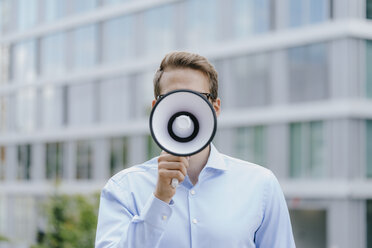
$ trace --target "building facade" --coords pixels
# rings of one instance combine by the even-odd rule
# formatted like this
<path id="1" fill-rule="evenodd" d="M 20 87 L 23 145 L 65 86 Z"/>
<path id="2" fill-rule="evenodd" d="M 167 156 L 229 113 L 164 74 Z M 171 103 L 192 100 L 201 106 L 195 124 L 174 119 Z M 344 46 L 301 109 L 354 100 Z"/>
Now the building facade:
<path id="1" fill-rule="evenodd" d="M 153 97 L 152 77 L 164 54 L 173 50 L 185 50 L 199 53 L 211 60 L 219 73 L 222 110 L 214 143 L 221 152 L 262 165 L 272 170 L 279 179 L 287 200 L 296 241 L 298 247 L 361 248 L 372 248 L 372 20 L 372 0 L 107 0 L 0 0 L 0 233 L 14 241 L 11 247 L 27 247 L 35 241 L 37 231 L 41 225 L 37 214 L 40 200 L 56 191 L 55 182 L 59 181 L 58 192 L 70 194 L 99 192 L 109 177 L 124 168 L 142 162 L 160 153 L 149 134 L 148 118 Z"/>

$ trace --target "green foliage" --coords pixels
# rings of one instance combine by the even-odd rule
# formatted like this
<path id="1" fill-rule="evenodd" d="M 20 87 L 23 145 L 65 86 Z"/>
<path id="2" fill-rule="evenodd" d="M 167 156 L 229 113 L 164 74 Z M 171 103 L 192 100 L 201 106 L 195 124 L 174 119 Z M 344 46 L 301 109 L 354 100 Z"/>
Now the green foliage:
<path id="1" fill-rule="evenodd" d="M 4 236 L 0 235 L 0 241 L 10 241 Z"/>
<path id="2" fill-rule="evenodd" d="M 46 229 L 44 232 L 40 232 L 38 236 L 38 244 L 31 247 L 33 248 L 90 248 L 94 247 L 95 235 L 97 223 L 97 217 L 99 197 L 95 195 L 94 197 L 75 196 L 55 195 L 51 199 L 44 207 L 48 224 Z"/>

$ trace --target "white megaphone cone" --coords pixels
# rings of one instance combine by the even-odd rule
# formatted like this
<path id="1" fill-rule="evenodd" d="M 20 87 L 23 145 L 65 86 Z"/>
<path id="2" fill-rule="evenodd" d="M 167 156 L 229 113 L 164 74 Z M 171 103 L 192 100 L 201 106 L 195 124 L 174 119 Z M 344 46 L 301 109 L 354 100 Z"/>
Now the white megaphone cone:
<path id="1" fill-rule="evenodd" d="M 209 145 L 215 134 L 217 126 L 217 118 L 213 107 L 206 97 L 194 91 L 188 90 L 176 90 L 168 93 L 163 97 L 157 101 L 151 112 L 149 121 L 151 134 L 154 140 L 160 148 L 167 152 L 176 156 L 190 156 L 199 152 Z M 172 179 L 172 186 L 178 184 Z"/>

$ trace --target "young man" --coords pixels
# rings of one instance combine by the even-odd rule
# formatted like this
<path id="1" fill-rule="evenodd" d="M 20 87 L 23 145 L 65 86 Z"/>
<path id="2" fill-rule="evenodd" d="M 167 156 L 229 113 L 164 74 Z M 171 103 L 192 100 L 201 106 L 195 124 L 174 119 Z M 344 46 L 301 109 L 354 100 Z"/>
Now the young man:
<path id="1" fill-rule="evenodd" d="M 190 157 L 177 157 L 163 151 L 159 156 L 149 161 L 122 171 L 111 178 L 102 191 L 100 205 L 96 242 L 96 248 L 113 247 L 128 248 L 187 248 L 191 247 L 220 248 L 230 247 L 290 248 L 295 247 L 288 211 L 284 197 L 278 182 L 271 171 L 260 166 L 223 155 L 211 144 L 200 152 Z M 155 100 L 161 95 L 176 89 L 187 89 L 208 94 L 217 116 L 220 114 L 221 101 L 218 97 L 218 84 L 217 73 L 207 59 L 199 55 L 185 52 L 174 52 L 165 56 L 154 78 Z M 175 189 L 171 186 L 172 178 L 177 178 L 181 184 Z M 152 106 L 157 102 L 153 99 Z"/>

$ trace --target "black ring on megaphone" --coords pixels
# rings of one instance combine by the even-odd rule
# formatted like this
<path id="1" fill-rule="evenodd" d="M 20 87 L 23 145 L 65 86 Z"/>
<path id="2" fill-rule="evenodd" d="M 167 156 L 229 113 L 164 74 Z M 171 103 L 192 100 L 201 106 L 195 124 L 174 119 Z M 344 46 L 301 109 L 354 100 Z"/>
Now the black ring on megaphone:
<path id="1" fill-rule="evenodd" d="M 171 117 L 168 122 L 168 132 L 173 139 L 178 142 L 185 143 L 193 140 L 197 135 L 199 131 L 199 123 L 197 119 L 194 115 L 190 113 L 185 111 L 180 111 L 182 112 L 178 112 Z M 173 124 L 176 118 L 182 115 L 185 115 L 189 117 L 192 121 L 194 125 L 194 129 L 192 134 L 190 136 L 183 138 L 176 135 L 173 130 Z"/>
<path id="2" fill-rule="evenodd" d="M 177 90 L 171 91 L 167 93 L 161 98 L 157 101 L 151 111 L 149 120 L 150 132 L 153 139 L 158 146 L 163 150 L 175 156 L 191 156 L 200 152 L 201 151 L 210 144 L 214 137 L 217 129 L 217 119 L 215 111 L 212 105 L 208 100 L 207 98 L 195 91 L 186 89 L 179 89 L 181 90 Z M 180 153 L 176 153 L 169 150 L 162 145 L 160 143 L 157 139 L 154 133 L 153 128 L 152 121 L 154 112 L 157 107 L 168 95 L 173 94 L 178 92 L 187 92 L 195 94 L 201 97 L 208 105 L 211 109 L 213 116 L 215 125 L 209 140 L 199 149 L 193 152 L 189 153 L 183 153 L 185 154 Z"/>

